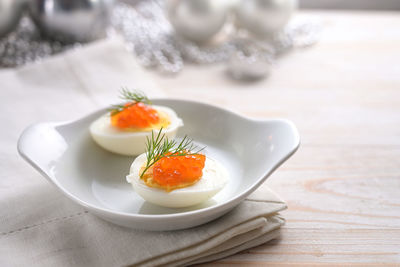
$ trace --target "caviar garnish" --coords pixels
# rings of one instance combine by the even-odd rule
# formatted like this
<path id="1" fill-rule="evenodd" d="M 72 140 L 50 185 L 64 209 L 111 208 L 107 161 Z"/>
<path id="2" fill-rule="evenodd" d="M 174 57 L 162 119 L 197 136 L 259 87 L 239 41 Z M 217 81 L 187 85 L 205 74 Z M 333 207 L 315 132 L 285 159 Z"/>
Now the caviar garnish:
<path id="1" fill-rule="evenodd" d="M 171 158 L 176 157 L 198 155 L 205 147 L 200 148 L 192 143 L 194 141 L 186 136 L 178 143 L 174 140 L 169 140 L 165 135 L 165 133 L 162 133 L 163 128 L 161 128 L 156 136 L 154 133 L 154 131 L 152 131 L 151 137 L 147 137 L 146 144 L 147 151 L 146 152 L 146 162 L 144 167 L 140 175 L 141 179 L 146 172 L 146 171 L 155 164 L 162 159 L 167 157 Z"/>

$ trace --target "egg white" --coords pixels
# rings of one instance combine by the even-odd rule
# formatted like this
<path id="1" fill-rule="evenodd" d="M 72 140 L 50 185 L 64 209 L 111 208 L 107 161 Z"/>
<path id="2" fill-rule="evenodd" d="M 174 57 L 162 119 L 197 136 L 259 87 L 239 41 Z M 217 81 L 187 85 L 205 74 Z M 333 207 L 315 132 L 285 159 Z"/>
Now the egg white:
<path id="1" fill-rule="evenodd" d="M 187 207 L 201 203 L 212 197 L 224 187 L 228 181 L 228 172 L 223 166 L 216 161 L 206 156 L 205 166 L 203 170 L 203 175 L 199 181 L 192 185 L 184 188 L 176 189 L 170 192 L 160 189 L 147 186 L 139 176 L 139 172 L 141 168 L 146 161 L 146 154 L 142 154 L 133 161 L 130 169 L 130 173 L 126 178 L 129 184 L 131 183 L 136 193 L 137 193 L 147 201 L 160 206 L 175 208 Z"/>
<path id="2" fill-rule="evenodd" d="M 90 132 L 93 139 L 98 145 L 111 152 L 119 154 L 131 156 L 134 155 L 138 155 L 142 153 L 146 150 L 145 143 L 146 145 L 146 137 L 151 137 L 151 131 L 141 132 L 133 132 L 120 130 L 112 125 L 111 124 L 109 112 L 96 120 L 90 125 Z M 174 138 L 179 127 L 184 126 L 182 121 L 173 110 L 167 107 L 154 105 L 151 107 L 168 115 L 171 124 L 168 127 L 164 128 L 162 132 L 170 139 Z"/>

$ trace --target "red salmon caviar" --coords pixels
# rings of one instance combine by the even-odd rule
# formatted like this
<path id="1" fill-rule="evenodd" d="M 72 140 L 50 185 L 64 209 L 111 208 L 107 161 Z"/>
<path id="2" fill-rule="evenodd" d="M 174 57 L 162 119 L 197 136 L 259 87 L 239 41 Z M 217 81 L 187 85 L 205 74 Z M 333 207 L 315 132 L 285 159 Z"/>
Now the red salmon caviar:
<path id="1" fill-rule="evenodd" d="M 163 158 L 154 164 L 153 173 L 153 180 L 160 186 L 170 190 L 174 188 L 179 188 L 187 186 L 192 184 L 196 182 L 200 179 L 202 175 L 202 171 L 205 165 L 206 156 L 200 154 L 193 154 L 195 155 L 177 156 L 171 156 Z"/>
<path id="2" fill-rule="evenodd" d="M 121 128 L 147 128 L 154 124 L 158 123 L 160 119 L 157 111 L 151 107 L 140 102 L 135 104 L 129 103 L 125 104 L 125 108 L 120 112 L 116 114 L 111 116 L 111 124 L 116 127 Z"/>

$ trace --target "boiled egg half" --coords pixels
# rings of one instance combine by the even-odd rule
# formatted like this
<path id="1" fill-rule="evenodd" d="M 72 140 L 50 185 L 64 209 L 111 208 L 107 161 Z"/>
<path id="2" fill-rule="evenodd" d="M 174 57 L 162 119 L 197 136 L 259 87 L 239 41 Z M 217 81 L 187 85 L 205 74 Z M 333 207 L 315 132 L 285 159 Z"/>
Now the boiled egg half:
<path id="1" fill-rule="evenodd" d="M 183 126 L 183 122 L 172 109 L 167 107 L 154 105 L 148 106 L 142 103 L 138 103 L 131 109 L 135 108 L 134 114 L 128 114 L 130 108 L 125 109 L 123 114 L 113 115 L 109 113 L 105 114 L 93 122 L 90 126 L 90 132 L 93 139 L 98 145 L 107 150 L 114 153 L 131 156 L 143 153 L 146 149 L 146 138 L 151 136 L 152 130 L 158 130 L 162 128 L 162 133 L 172 140 L 175 136 L 179 127 Z M 129 120 L 136 120 L 134 127 L 129 125 Z M 150 123 L 145 121 L 150 119 Z"/>
<path id="2" fill-rule="evenodd" d="M 228 182 L 228 171 L 219 163 L 215 160 L 209 157 L 205 157 L 204 167 L 200 179 L 193 184 L 186 186 L 177 186 L 177 188 L 172 190 L 166 190 L 159 186 L 149 186 L 140 175 L 146 162 L 146 154 L 144 153 L 137 157 L 133 162 L 130 168 L 130 172 L 126 178 L 129 184 L 131 183 L 136 193 L 149 202 L 157 205 L 172 208 L 180 208 L 195 205 L 203 202 L 209 199 L 219 192 Z"/>

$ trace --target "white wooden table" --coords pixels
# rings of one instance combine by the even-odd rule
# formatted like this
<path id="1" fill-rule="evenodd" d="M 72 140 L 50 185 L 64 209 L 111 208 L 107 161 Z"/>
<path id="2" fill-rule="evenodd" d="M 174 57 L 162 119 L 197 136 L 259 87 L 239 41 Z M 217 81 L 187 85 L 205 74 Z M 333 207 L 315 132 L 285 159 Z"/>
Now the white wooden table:
<path id="1" fill-rule="evenodd" d="M 265 182 L 288 202 L 289 209 L 282 214 L 287 220 L 280 239 L 219 261 L 217 265 L 287 265 L 332 264 L 336 265 L 351 264 L 367 265 L 388 264 L 400 266 L 400 13 L 366 12 L 334 12 L 312 11 L 300 15 L 320 18 L 324 26 L 322 40 L 312 48 L 296 51 L 279 60 L 269 79 L 254 83 L 238 83 L 224 76 L 224 66 L 219 65 L 203 66 L 187 66 L 183 72 L 175 77 L 167 77 L 152 73 L 158 84 L 173 97 L 199 100 L 223 106 L 252 117 L 263 118 L 285 117 L 295 122 L 302 136 L 302 145 L 297 153 Z"/>

